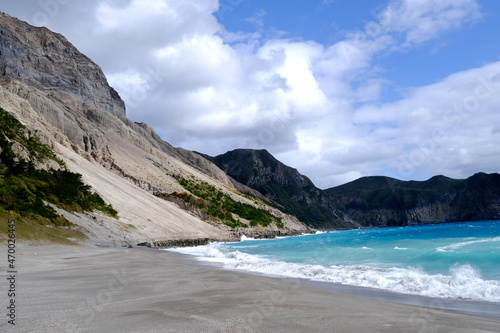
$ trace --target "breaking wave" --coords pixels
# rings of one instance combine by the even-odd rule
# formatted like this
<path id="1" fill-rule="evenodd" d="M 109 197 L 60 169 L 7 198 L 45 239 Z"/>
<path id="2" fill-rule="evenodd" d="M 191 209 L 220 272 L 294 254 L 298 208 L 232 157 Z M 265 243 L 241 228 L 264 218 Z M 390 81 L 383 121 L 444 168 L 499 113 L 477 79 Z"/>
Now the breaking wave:
<path id="1" fill-rule="evenodd" d="M 475 240 L 460 242 L 451 244 L 446 246 L 438 247 L 435 251 L 442 252 L 451 252 L 463 247 L 480 243 L 499 242 L 500 242 L 500 237 L 493 237 L 495 238 L 490 238 Z"/>
<path id="2" fill-rule="evenodd" d="M 500 302 L 500 281 L 492 280 L 483 280 L 479 270 L 468 264 L 451 266 L 447 275 L 437 274 L 429 274 L 419 268 L 410 267 L 406 268 L 383 268 L 364 265 L 333 265 L 328 267 L 317 265 L 291 263 L 274 260 L 255 255 L 248 254 L 237 251 L 225 251 L 217 242 L 203 247 L 180 248 L 168 250 L 197 256 L 204 261 L 222 263 L 225 269 L 242 270 L 255 272 L 270 276 L 300 278 L 364 287 L 376 288 L 401 293 L 441 298 L 466 299 L 479 301 Z"/>

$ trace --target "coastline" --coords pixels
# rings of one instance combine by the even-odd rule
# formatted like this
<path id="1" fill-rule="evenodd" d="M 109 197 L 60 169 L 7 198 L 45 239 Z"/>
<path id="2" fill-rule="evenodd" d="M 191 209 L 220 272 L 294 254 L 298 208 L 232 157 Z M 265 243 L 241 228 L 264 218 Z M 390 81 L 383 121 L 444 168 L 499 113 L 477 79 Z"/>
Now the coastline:
<path id="1" fill-rule="evenodd" d="M 18 245 L 19 268 L 17 324 L 15 330 L 26 332 L 93 332 L 97 331 L 116 332 L 372 332 L 420 332 L 430 330 L 444 332 L 485 332 L 500 331 L 500 320 L 468 315 L 451 311 L 363 298 L 294 281 L 220 269 L 197 261 L 182 254 L 145 248 L 113 248 Z M 13 331 L 4 318 L 0 326 L 6 332 Z"/>
<path id="2" fill-rule="evenodd" d="M 240 273 L 285 280 L 325 290 L 331 291 L 364 299 L 368 299 L 406 305 L 411 305 L 431 308 L 436 311 L 453 311 L 458 313 L 497 320 L 500 321 L 500 303 L 462 299 L 440 298 L 425 296 L 392 292 L 387 290 L 322 281 L 304 278 L 294 278 L 282 276 L 267 275 L 263 273 L 241 269 L 241 270 L 225 268 L 223 263 L 217 262 L 210 262 L 199 260 L 203 258 L 188 254 L 173 251 L 173 253 L 184 255 L 186 259 L 192 262 L 192 264 L 205 266 L 212 269 L 219 269 L 225 271 Z M 170 252 L 169 249 L 159 249 L 163 251 Z"/>
<path id="3" fill-rule="evenodd" d="M 496 303 L 483 301 L 476 301 L 464 299 L 458 299 L 438 298 L 423 296 L 397 293 L 379 289 L 363 287 L 344 285 L 326 282 L 306 280 L 302 280 L 301 283 L 323 289 L 337 292 L 361 298 L 377 300 L 399 304 L 419 306 L 429 308 L 438 311 L 450 311 L 479 317 L 492 319 L 500 321 L 500 303 Z"/>

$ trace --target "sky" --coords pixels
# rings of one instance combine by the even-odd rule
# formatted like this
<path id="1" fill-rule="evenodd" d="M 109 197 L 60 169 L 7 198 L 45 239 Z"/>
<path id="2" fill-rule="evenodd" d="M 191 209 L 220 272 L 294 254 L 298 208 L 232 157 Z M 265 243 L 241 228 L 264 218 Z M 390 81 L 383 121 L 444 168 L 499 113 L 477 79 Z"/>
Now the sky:
<path id="1" fill-rule="evenodd" d="M 215 156 L 237 148 L 266 149 L 282 162 L 297 169 L 322 189 L 337 186 L 364 176 L 382 175 L 405 180 L 424 180 L 439 174 L 454 178 L 466 178 L 478 172 L 500 172 L 500 1 L 492 0 L 127 0 L 13 0 L 0 3 L 0 10 L 36 26 L 43 26 L 62 34 L 80 50 L 102 68 L 109 82 L 126 102 L 127 115 L 131 120 L 150 124 L 164 140 L 175 146 Z"/>

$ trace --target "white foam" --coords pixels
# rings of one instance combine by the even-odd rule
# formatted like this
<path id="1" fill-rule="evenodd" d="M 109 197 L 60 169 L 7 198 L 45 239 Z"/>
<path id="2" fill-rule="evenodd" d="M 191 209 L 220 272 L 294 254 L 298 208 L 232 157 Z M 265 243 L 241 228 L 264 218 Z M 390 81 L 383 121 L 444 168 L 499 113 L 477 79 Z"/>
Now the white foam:
<path id="1" fill-rule="evenodd" d="M 397 246 L 393 248 L 395 249 L 393 250 L 408 250 L 408 248 L 401 248 Z"/>
<path id="2" fill-rule="evenodd" d="M 466 299 L 481 301 L 500 302 L 500 281 L 492 280 L 482 280 L 480 271 L 469 265 L 456 265 L 451 267 L 448 275 L 434 274 L 429 274 L 418 268 L 388 268 L 372 267 L 364 265 L 335 265 L 328 267 L 316 265 L 289 263 L 269 259 L 236 251 L 229 252 L 217 243 L 213 243 L 206 246 L 199 247 L 171 249 L 169 250 L 198 256 L 201 260 L 222 263 L 227 269 L 252 271 L 272 276 L 302 278 L 358 286 L 383 289 L 401 293 L 443 298 Z"/>
<path id="3" fill-rule="evenodd" d="M 484 239 L 467 241 L 463 242 L 454 243 L 449 245 L 436 248 L 437 253 L 438 252 L 451 252 L 463 247 L 471 245 L 478 243 L 493 242 L 500 242 L 500 237 L 496 237 L 492 238 L 488 238 Z"/>

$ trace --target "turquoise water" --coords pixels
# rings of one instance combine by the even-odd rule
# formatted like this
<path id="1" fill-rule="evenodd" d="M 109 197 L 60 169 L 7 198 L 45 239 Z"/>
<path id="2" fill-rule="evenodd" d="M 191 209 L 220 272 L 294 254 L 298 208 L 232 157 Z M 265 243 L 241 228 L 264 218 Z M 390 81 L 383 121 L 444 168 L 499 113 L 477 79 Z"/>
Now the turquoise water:
<path id="1" fill-rule="evenodd" d="M 245 239 L 241 242 L 224 244 L 215 243 L 202 247 L 178 249 L 178 251 L 198 256 L 204 260 L 223 263 L 228 269 L 241 269 L 276 276 L 293 277 L 390 290 L 401 293 L 450 298 L 500 302 L 500 221 L 473 222 L 420 226 L 350 230 L 269 240 L 259 240 Z"/>

